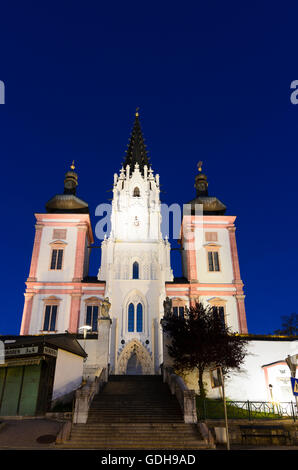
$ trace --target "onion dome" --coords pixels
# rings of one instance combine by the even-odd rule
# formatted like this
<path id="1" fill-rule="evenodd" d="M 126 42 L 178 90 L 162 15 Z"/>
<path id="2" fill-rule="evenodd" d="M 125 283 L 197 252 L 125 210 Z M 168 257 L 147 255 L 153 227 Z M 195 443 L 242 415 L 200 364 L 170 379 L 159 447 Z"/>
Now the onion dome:
<path id="1" fill-rule="evenodd" d="M 195 214 L 195 204 L 203 204 L 203 215 L 225 215 L 226 207 L 217 197 L 209 196 L 208 191 L 208 184 L 207 177 L 202 171 L 202 163 L 201 161 L 197 164 L 199 173 L 195 178 L 195 186 L 197 194 L 195 199 L 194 199 L 187 203 L 191 206 L 191 214 Z"/>
<path id="2" fill-rule="evenodd" d="M 89 207 L 87 203 L 81 199 L 76 196 L 76 189 L 78 185 L 78 176 L 75 170 L 74 161 L 70 167 L 70 171 L 66 173 L 64 181 L 64 190 L 63 194 L 56 195 L 46 203 L 46 209 L 48 213 L 89 213 Z"/>

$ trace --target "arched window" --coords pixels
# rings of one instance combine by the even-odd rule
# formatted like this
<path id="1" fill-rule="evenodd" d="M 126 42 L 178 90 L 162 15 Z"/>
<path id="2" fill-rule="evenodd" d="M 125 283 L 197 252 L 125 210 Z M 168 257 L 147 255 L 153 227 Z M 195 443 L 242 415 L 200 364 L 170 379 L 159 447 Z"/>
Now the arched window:
<path id="1" fill-rule="evenodd" d="M 135 261 L 133 264 L 133 279 L 139 279 L 139 263 Z"/>
<path id="2" fill-rule="evenodd" d="M 141 303 L 138 303 L 137 308 L 137 332 L 142 332 L 143 330 L 143 308 Z"/>
<path id="3" fill-rule="evenodd" d="M 134 305 L 131 303 L 130 302 L 128 309 L 128 332 L 133 332 L 134 330 Z"/>
<path id="4" fill-rule="evenodd" d="M 132 303 L 129 304 L 128 309 L 128 332 L 142 332 L 143 330 L 143 305 L 139 302 L 138 304 Z"/>
<path id="5" fill-rule="evenodd" d="M 140 191 L 138 187 L 136 187 L 134 188 L 133 197 L 140 197 Z"/>

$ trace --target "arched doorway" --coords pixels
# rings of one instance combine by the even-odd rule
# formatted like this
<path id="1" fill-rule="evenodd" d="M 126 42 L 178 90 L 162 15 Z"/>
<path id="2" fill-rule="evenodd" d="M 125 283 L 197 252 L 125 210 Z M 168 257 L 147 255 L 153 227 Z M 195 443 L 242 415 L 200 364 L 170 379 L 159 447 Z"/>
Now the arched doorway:
<path id="1" fill-rule="evenodd" d="M 126 375 L 142 375 L 142 366 L 140 362 L 136 353 L 134 352 L 133 352 L 127 362 Z"/>
<path id="2" fill-rule="evenodd" d="M 137 340 L 131 340 L 119 354 L 115 373 L 121 375 L 150 375 L 154 374 L 153 364 L 151 356 L 148 350 Z"/>

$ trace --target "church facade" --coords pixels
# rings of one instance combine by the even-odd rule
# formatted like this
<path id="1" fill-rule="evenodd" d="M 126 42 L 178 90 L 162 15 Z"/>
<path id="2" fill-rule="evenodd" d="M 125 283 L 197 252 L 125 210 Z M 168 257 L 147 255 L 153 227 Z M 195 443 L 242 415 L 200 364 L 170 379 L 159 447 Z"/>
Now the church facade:
<path id="1" fill-rule="evenodd" d="M 103 238 L 101 246 L 101 262 L 97 277 L 89 276 L 89 258 L 94 240 L 94 232 L 91 224 L 88 204 L 77 196 L 78 177 L 73 164 L 65 176 L 63 194 L 57 195 L 48 201 L 45 212 L 36 214 L 35 236 L 29 276 L 26 282 L 25 300 L 20 335 L 43 335 L 69 332 L 78 335 L 88 328 L 84 348 L 89 355 L 85 366 L 96 368 L 95 340 L 98 336 L 98 320 L 104 300 L 108 306 L 111 323 L 109 335 L 109 362 L 111 374 L 125 374 L 132 370 L 142 374 L 158 374 L 163 360 L 162 334 L 160 322 L 164 314 L 164 304 L 166 297 L 171 302 L 173 314 L 181 316 L 186 308 L 198 301 L 211 305 L 233 331 L 246 335 L 247 331 L 243 286 L 241 278 L 235 232 L 236 216 L 226 215 L 226 206 L 216 197 L 209 195 L 208 182 L 200 163 L 195 181 L 196 194 L 182 218 L 180 241 L 183 277 L 175 279 L 171 266 L 171 247 L 167 237 L 162 234 L 162 215 L 160 197 L 160 176 L 156 174 L 149 160 L 142 132 L 138 112 L 135 119 L 126 155 L 119 174 L 114 174 L 110 233 Z M 198 215 L 195 207 L 201 207 L 202 213 Z"/>

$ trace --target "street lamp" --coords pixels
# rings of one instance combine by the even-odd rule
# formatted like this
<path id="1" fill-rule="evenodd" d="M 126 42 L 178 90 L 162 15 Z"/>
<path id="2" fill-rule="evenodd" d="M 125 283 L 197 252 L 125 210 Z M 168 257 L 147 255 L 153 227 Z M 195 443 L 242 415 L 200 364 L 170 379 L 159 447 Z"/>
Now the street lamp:
<path id="1" fill-rule="evenodd" d="M 218 366 L 219 372 L 220 370 L 220 375 L 222 390 L 223 399 L 224 409 L 225 420 L 226 434 L 226 440 L 227 450 L 230 450 L 229 434 L 228 425 L 228 420 L 226 404 L 225 392 L 224 383 L 224 377 L 221 366 Z"/>
<path id="2" fill-rule="evenodd" d="M 90 331 L 92 329 L 90 325 L 84 325 L 80 327 L 79 326 L 79 330 L 83 330 L 84 344 L 84 350 L 86 353 L 85 349 L 86 351 L 86 341 L 87 331 Z"/>

